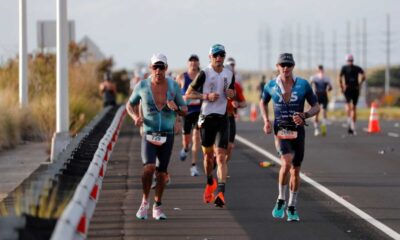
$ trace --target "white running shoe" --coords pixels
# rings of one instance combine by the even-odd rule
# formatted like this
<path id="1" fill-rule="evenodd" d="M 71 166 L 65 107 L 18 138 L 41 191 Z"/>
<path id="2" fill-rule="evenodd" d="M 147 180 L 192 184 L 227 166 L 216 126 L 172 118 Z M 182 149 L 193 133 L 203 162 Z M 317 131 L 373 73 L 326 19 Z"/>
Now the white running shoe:
<path id="1" fill-rule="evenodd" d="M 156 206 L 156 205 L 154 202 L 153 209 L 153 218 L 157 220 L 163 220 L 167 219 L 167 218 L 163 211 L 162 210 L 161 206 Z"/>
<path id="2" fill-rule="evenodd" d="M 150 202 L 144 201 L 141 204 L 141 205 L 139 209 L 136 214 L 136 217 L 139 219 L 143 220 L 147 219 L 148 215 L 149 203 Z"/>
<path id="3" fill-rule="evenodd" d="M 190 170 L 190 174 L 192 177 L 197 176 L 199 176 L 199 172 L 196 165 L 195 165 L 191 167 Z"/>
<path id="4" fill-rule="evenodd" d="M 319 136 L 320 134 L 320 132 L 318 128 L 315 128 L 314 133 L 315 136 Z"/>

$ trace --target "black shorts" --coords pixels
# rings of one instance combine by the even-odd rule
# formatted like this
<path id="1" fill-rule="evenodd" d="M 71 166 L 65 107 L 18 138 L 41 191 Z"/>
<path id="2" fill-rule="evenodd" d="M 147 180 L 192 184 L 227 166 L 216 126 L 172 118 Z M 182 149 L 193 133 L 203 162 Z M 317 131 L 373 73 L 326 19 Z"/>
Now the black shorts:
<path id="1" fill-rule="evenodd" d="M 143 165 L 152 164 L 156 164 L 156 167 L 157 171 L 162 172 L 167 172 L 167 170 L 169 163 L 173 147 L 174 139 L 174 134 L 167 134 L 167 139 L 165 143 L 160 146 L 155 145 L 151 143 L 146 140 L 146 134 L 143 134 L 142 141 L 141 150 L 142 162 L 143 160 Z M 158 162 L 155 161 L 158 160 Z"/>
<path id="2" fill-rule="evenodd" d="M 227 115 L 213 114 L 209 114 L 211 115 L 206 116 L 202 124 L 200 129 L 202 146 L 205 147 L 210 147 L 214 145 L 214 144 L 219 148 L 227 149 L 229 133 L 229 123 Z"/>
<path id="3" fill-rule="evenodd" d="M 326 92 L 317 92 L 316 94 L 317 96 L 318 102 L 321 106 L 322 104 L 323 109 L 325 109 L 326 111 L 328 104 L 328 97 Z"/>
<path id="4" fill-rule="evenodd" d="M 305 131 L 304 127 L 297 127 L 297 129 L 298 135 L 296 139 L 278 139 L 279 145 L 278 147 L 277 145 L 277 150 L 280 156 L 285 154 L 289 154 L 290 153 L 294 155 L 292 162 L 293 166 L 298 167 L 300 167 L 302 163 L 304 157 L 305 135 Z M 275 138 L 277 133 L 278 129 L 279 128 L 275 127 L 274 126 Z"/>
<path id="5" fill-rule="evenodd" d="M 201 112 L 193 112 L 183 117 L 183 134 L 185 135 L 190 134 L 193 128 L 198 128 L 197 125 L 198 120 L 200 113 Z"/>
<path id="6" fill-rule="evenodd" d="M 357 89 L 346 89 L 344 92 L 345 100 L 346 98 L 346 103 L 348 103 L 352 102 L 354 106 L 357 105 L 358 100 L 359 96 L 359 90 Z"/>
<path id="7" fill-rule="evenodd" d="M 228 117 L 229 121 L 229 143 L 234 143 L 236 132 L 236 127 L 235 116 L 230 116 Z"/>

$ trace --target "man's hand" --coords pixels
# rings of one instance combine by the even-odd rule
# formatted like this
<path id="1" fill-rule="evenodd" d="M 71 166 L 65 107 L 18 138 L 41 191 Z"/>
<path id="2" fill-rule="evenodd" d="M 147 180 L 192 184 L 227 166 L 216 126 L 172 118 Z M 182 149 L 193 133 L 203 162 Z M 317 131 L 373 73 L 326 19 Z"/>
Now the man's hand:
<path id="1" fill-rule="evenodd" d="M 167 104 L 168 108 L 174 111 L 177 111 L 178 110 L 178 106 L 176 104 L 173 100 L 169 100 L 168 102 L 167 100 Z"/>
<path id="2" fill-rule="evenodd" d="M 137 116 L 133 118 L 135 126 L 139 127 L 143 125 L 143 121 L 144 122 L 142 117 L 138 116 Z"/>
<path id="3" fill-rule="evenodd" d="M 301 125 L 301 126 L 305 124 L 305 113 L 296 112 L 295 114 L 294 112 L 293 119 L 294 123 L 297 125 Z"/>
<path id="4" fill-rule="evenodd" d="M 272 126 L 270 121 L 268 119 L 265 123 L 264 121 L 264 127 L 263 129 L 266 134 L 268 134 L 272 133 Z"/>
<path id="5" fill-rule="evenodd" d="M 235 93 L 236 92 L 232 89 L 227 89 L 225 92 L 227 98 L 233 99 L 232 98 L 234 97 Z"/>
<path id="6" fill-rule="evenodd" d="M 207 100 L 211 102 L 217 101 L 219 97 L 219 94 L 214 92 L 215 93 L 209 93 L 207 97 Z"/>

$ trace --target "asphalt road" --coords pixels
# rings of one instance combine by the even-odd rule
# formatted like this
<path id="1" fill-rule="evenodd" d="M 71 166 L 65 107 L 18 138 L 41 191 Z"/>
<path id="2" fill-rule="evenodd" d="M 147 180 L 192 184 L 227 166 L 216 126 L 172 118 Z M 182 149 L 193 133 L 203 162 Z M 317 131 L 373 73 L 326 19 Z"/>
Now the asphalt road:
<path id="1" fill-rule="evenodd" d="M 298 208 L 301 221 L 296 223 L 288 222 L 284 219 L 275 219 L 270 215 L 277 196 L 277 177 L 279 166 L 261 168 L 258 163 L 269 159 L 253 149 L 237 141 L 237 145 L 229 165 L 229 178 L 226 189 L 227 208 L 218 209 L 211 205 L 202 203 L 202 195 L 205 183 L 205 176 L 189 177 L 190 161 L 181 162 L 177 160 L 181 144 L 181 137 L 177 136 L 169 170 L 173 182 L 167 188 L 164 195 L 163 204 L 168 220 L 161 222 L 150 219 L 143 221 L 135 219 L 134 215 L 141 202 L 141 186 L 140 182 L 141 168 L 139 135 L 125 126 L 111 158 L 96 211 L 89 230 L 89 239 L 281 239 L 391 239 L 389 236 L 335 201 L 308 183 L 302 183 L 298 199 Z M 303 168 L 305 174 L 396 232 L 400 233 L 400 193 L 398 189 L 400 182 L 400 138 L 387 136 L 387 130 L 400 134 L 400 128 L 393 122 L 381 122 L 382 133 L 370 135 L 361 131 L 354 137 L 347 136 L 340 121 L 329 126 L 327 137 L 312 137 L 312 127 L 308 127 L 306 141 L 306 153 Z M 272 136 L 266 136 L 262 131 L 262 123 L 238 122 L 238 135 L 250 141 L 275 155 Z M 366 127 L 367 123 L 359 123 L 360 128 Z"/>

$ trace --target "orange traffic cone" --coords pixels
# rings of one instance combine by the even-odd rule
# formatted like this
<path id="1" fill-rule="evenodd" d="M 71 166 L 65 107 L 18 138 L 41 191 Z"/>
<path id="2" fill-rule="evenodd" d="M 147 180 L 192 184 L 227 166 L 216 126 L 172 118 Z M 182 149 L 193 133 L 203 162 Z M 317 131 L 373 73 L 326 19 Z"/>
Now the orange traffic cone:
<path id="1" fill-rule="evenodd" d="M 377 105 L 374 101 L 371 105 L 371 109 L 370 116 L 369 120 L 368 133 L 375 133 L 380 132 L 381 129 L 380 129 L 378 117 L 377 110 Z"/>
<path id="2" fill-rule="evenodd" d="M 250 119 L 253 123 L 254 122 L 257 120 L 257 112 L 256 105 L 254 102 L 251 106 L 250 113 Z"/>

